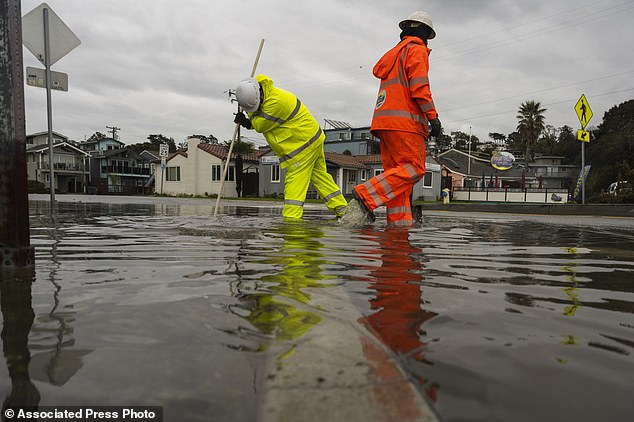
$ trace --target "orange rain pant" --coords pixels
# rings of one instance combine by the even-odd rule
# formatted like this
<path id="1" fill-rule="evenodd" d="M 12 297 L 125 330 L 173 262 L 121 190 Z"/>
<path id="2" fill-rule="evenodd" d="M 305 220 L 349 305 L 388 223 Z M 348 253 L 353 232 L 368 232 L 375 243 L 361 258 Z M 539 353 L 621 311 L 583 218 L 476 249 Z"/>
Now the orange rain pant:
<path id="1" fill-rule="evenodd" d="M 411 225 L 413 221 L 410 201 L 413 185 L 422 178 L 425 172 L 425 158 L 426 152 L 424 135 L 415 133 L 383 130 L 375 133 L 380 140 L 381 154 L 384 172 L 372 178 L 363 184 L 355 186 L 355 190 L 360 197 L 372 211 L 382 205 L 387 206 L 387 220 L 391 225 L 402 226 Z"/>

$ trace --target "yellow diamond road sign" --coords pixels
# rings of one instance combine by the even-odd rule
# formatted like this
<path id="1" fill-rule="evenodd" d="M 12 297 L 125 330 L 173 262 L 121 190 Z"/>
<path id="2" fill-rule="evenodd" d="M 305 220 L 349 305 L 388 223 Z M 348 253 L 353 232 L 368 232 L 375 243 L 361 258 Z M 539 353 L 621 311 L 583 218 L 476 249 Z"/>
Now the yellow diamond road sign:
<path id="1" fill-rule="evenodd" d="M 592 117 L 593 115 L 592 111 L 590 107 L 584 94 L 582 94 L 580 98 L 576 104 L 574 108 L 579 120 L 581 124 L 582 129 L 585 130 L 586 126 Z"/>
<path id="2" fill-rule="evenodd" d="M 590 141 L 590 132 L 588 131 L 582 130 L 578 130 L 577 133 L 577 139 L 580 141 L 589 143 Z"/>

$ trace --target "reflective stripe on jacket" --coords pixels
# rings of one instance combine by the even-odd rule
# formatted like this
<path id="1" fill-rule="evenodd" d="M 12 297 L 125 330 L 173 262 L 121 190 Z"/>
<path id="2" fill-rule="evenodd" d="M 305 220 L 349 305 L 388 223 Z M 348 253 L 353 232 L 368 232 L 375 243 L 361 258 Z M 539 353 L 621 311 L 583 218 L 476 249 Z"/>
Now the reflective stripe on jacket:
<path id="1" fill-rule="evenodd" d="M 374 67 L 373 72 L 376 77 L 381 79 L 381 83 L 371 126 L 371 132 L 379 130 L 395 130 L 408 132 L 421 133 L 427 138 L 428 132 L 428 121 L 437 117 L 437 113 L 433 101 L 428 79 L 429 61 L 429 49 L 418 37 L 405 37 L 402 41 L 384 55 Z"/>
<path id="2" fill-rule="evenodd" d="M 258 110 L 249 114 L 253 129 L 263 134 L 269 144 L 280 160 L 281 167 L 285 168 L 299 160 L 301 156 L 317 147 L 324 142 L 325 136 L 319 125 L 308 110 L 294 94 L 274 86 L 273 81 L 265 75 L 259 75 L 255 78 L 261 85 L 263 92 L 263 102 Z"/>

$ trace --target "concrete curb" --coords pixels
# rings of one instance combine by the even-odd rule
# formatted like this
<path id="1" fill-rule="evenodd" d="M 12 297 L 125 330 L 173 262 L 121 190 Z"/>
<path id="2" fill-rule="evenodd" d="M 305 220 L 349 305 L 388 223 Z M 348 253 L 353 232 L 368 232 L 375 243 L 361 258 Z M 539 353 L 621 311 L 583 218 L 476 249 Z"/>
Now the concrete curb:
<path id="1" fill-rule="evenodd" d="M 627 217 L 634 218 L 634 205 L 630 204 L 588 204 L 584 205 L 576 204 L 541 204 L 507 203 L 452 203 L 450 204 L 429 204 L 415 205 L 414 208 L 420 207 L 420 211 L 432 211 L 472 212 L 495 213 L 531 214 L 552 215 L 602 216 Z"/>
<path id="2" fill-rule="evenodd" d="M 264 399 L 258 420 L 264 422 L 292 421 L 313 422 L 360 422 L 364 421 L 383 422 L 395 421 L 410 422 L 435 422 L 439 420 L 434 410 L 408 378 L 392 354 L 369 332 L 358 322 L 363 316 L 354 308 L 342 286 L 333 286 L 320 289 L 305 289 L 312 295 L 311 304 L 313 311 L 319 309 L 323 320 L 311 329 L 309 334 L 296 341 L 293 353 L 287 353 L 285 359 L 275 359 L 270 362 L 263 388 Z"/>

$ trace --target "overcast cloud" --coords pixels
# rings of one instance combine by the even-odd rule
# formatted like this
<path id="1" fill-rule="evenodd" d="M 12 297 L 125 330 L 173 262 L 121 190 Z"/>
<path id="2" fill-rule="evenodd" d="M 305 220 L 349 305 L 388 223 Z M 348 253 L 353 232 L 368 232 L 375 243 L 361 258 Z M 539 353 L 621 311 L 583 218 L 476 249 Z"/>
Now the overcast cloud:
<path id="1" fill-rule="evenodd" d="M 236 107 L 225 93 L 250 73 L 261 38 L 266 40 L 257 71 L 271 76 L 275 84 L 298 95 L 323 126 L 325 118 L 348 122 L 355 126 L 369 126 L 379 83 L 370 73 L 379 56 L 398 42 L 398 22 L 415 10 L 426 10 L 433 18 L 437 37 L 432 42 L 430 81 L 435 102 L 446 133 L 459 130 L 488 141 L 488 132 L 509 133 L 516 129 L 518 105 L 527 100 L 539 101 L 546 109 L 546 123 L 557 127 L 568 125 L 576 129 L 580 126 L 572 106 L 585 93 L 594 114 L 590 126 L 598 125 L 607 109 L 634 97 L 634 0 L 533 0 L 434 0 L 430 1 L 342 0 L 301 1 L 293 0 L 133 0 L 47 0 L 49 5 L 83 43 L 52 66 L 53 71 L 69 73 L 69 92 L 53 92 L 53 130 L 80 142 L 97 131 L 107 133 L 106 126 L 118 126 L 120 139 L 127 144 L 144 142 L 149 134 L 160 133 L 181 142 L 193 134 L 214 135 L 224 142 L 233 135 L 233 117 Z M 45 89 L 25 86 L 27 134 L 47 130 Z M 25 66 L 43 67 L 28 50 L 24 49 Z M 22 15 L 39 5 L 42 1 L 22 0 Z M 266 144 L 262 137 L 252 132 L 245 135 L 258 145 Z"/>

